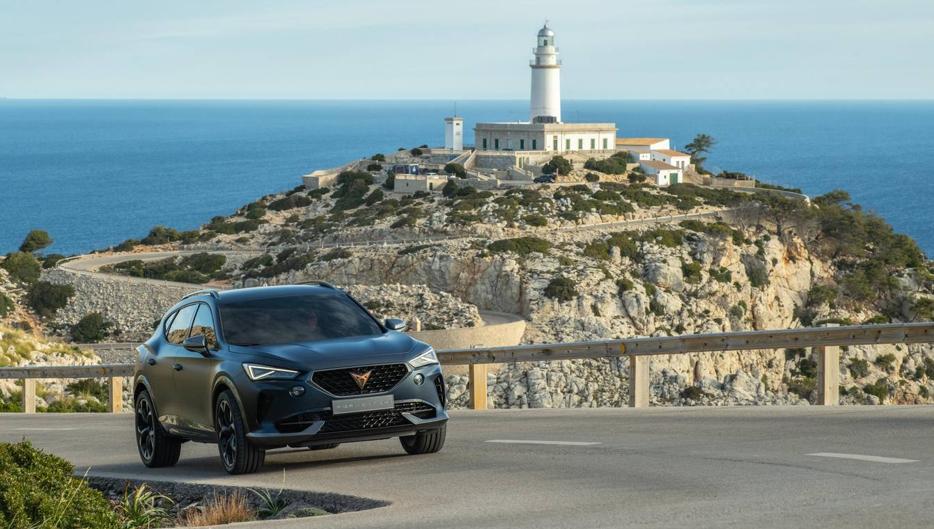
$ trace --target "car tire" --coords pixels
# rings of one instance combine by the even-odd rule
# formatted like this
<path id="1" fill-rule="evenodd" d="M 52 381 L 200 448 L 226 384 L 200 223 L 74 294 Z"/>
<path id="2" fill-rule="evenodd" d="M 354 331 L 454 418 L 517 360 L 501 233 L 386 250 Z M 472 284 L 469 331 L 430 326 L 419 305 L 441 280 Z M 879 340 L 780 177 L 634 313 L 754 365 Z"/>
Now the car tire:
<path id="1" fill-rule="evenodd" d="M 326 444 L 309 446 L 308 449 L 313 451 L 320 450 L 333 449 L 338 447 L 341 443 L 329 443 L 331 444 Z"/>
<path id="2" fill-rule="evenodd" d="M 440 451 L 444 444 L 446 433 L 446 425 L 443 425 L 439 428 L 427 431 L 420 432 L 412 436 L 400 437 L 400 442 L 407 453 L 413 455 L 433 453 Z"/>
<path id="3" fill-rule="evenodd" d="M 226 471 L 231 474 L 243 474 L 256 472 L 263 464 L 265 456 L 265 451 L 251 444 L 246 437 L 246 429 L 238 403 L 232 392 L 225 389 L 218 397 L 215 406 L 215 430 L 217 434 L 219 455 Z"/>
<path id="4" fill-rule="evenodd" d="M 152 397 L 147 390 L 141 390 L 134 401 L 135 431 L 138 450 L 142 461 L 147 467 L 153 468 L 174 466 L 178 461 L 180 456 L 181 440 L 168 434 L 159 423 Z"/>

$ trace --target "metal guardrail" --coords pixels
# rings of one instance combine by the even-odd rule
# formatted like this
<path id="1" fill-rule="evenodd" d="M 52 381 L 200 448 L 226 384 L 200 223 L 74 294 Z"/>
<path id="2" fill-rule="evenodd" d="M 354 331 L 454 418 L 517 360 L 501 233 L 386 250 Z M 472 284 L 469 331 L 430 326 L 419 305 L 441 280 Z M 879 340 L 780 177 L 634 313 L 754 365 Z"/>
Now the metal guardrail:
<path id="1" fill-rule="evenodd" d="M 629 404 L 633 407 L 646 407 L 649 402 L 649 356 L 658 355 L 813 347 L 818 365 L 818 404 L 836 405 L 839 397 L 839 346 L 861 345 L 929 343 L 934 342 L 934 321 L 902 324 L 861 325 L 718 333 L 621 339 L 581 342 L 537 344 L 497 347 L 483 347 L 438 351 L 439 360 L 446 365 L 469 365 L 470 408 L 487 409 L 487 368 L 488 364 L 629 357 L 630 392 Z M 24 384 L 24 411 L 35 412 L 35 380 L 46 378 L 109 378 L 111 411 L 117 412 L 122 409 L 123 378 L 132 375 L 134 367 L 131 363 L 82 366 L 37 366 L 0 369 L 0 379 L 22 379 Z"/>

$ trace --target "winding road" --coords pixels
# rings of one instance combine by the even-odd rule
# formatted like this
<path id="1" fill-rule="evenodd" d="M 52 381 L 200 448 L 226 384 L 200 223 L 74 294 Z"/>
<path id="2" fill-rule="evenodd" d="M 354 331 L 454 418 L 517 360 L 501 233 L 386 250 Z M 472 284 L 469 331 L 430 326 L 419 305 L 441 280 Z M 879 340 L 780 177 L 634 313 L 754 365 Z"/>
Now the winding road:
<path id="1" fill-rule="evenodd" d="M 727 527 L 915 528 L 934 526 L 934 406 L 863 406 L 855 407 L 769 407 L 452 411 L 447 442 L 440 454 L 407 457 L 396 440 L 350 444 L 326 451 L 280 450 L 268 453 L 266 466 L 256 475 L 226 476 L 211 445 L 185 443 L 178 466 L 166 469 L 145 469 L 137 458 L 130 415 L 76 414 L 0 414 L 0 441 L 17 441 L 26 436 L 37 446 L 72 460 L 80 474 L 90 467 L 91 475 L 280 488 L 284 476 L 286 488 L 349 494 L 393 502 L 388 507 L 311 519 L 249 523 L 242 526 L 275 529 L 326 528 L 435 529 L 439 528 L 532 529 Z"/>

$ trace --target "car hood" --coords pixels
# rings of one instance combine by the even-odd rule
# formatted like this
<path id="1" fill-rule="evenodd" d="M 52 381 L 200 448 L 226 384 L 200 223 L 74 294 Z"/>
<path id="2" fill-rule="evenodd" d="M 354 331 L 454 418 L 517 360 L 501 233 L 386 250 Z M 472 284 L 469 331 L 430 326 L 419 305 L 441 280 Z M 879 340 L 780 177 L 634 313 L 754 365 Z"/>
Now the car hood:
<path id="1" fill-rule="evenodd" d="M 376 364 L 405 362 L 429 346 L 399 332 L 388 332 L 378 336 L 366 336 L 308 342 L 252 346 L 230 346 L 230 352 L 254 356 L 256 362 L 268 361 L 273 362 L 278 367 L 294 367 L 302 370 L 349 367 Z"/>

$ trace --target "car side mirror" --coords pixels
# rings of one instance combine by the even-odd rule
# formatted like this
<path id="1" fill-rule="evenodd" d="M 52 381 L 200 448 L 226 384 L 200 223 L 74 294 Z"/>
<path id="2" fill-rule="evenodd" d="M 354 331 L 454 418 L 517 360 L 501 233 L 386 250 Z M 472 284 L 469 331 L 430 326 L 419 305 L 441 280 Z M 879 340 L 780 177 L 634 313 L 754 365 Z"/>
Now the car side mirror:
<path id="1" fill-rule="evenodd" d="M 386 328 L 392 331 L 397 331 L 401 332 L 406 330 L 408 326 L 404 320 L 396 318 L 387 318 L 384 323 Z"/>
<path id="2" fill-rule="evenodd" d="M 201 353 L 202 355 L 209 356 L 209 351 L 207 341 L 204 335 L 197 335 L 191 336 L 184 340 L 183 344 L 184 348 L 190 351 Z"/>

